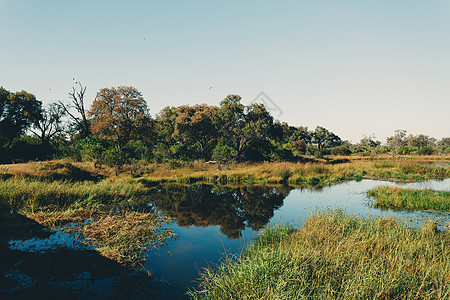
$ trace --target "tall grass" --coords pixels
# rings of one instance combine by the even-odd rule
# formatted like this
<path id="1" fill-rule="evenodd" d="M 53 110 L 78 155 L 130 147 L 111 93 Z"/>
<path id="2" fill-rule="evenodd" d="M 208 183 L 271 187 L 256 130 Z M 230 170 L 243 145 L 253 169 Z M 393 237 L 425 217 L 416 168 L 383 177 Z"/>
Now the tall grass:
<path id="1" fill-rule="evenodd" d="M 420 230 L 411 229 L 391 219 L 362 219 L 337 212 L 332 213 L 317 213 L 307 221 L 301 230 L 295 231 L 284 226 L 269 229 L 239 257 L 231 258 L 216 268 L 208 268 L 202 276 L 199 289 L 190 291 L 190 296 L 194 299 L 450 299 L 450 235 L 448 231 L 438 233 L 428 223 Z"/>
<path id="2" fill-rule="evenodd" d="M 69 206 L 75 203 L 96 204 L 107 204 L 125 200 L 129 200 L 143 195 L 147 190 L 144 185 L 133 180 L 127 180 L 125 179 L 112 181 L 107 179 L 97 183 L 86 181 L 82 182 L 60 181 L 43 181 L 35 179 L 25 178 L 20 179 L 11 179 L 0 182 L 0 206 L 6 206 L 18 209 L 25 208 L 33 209 L 46 206 Z"/>
<path id="3" fill-rule="evenodd" d="M 422 190 L 406 189 L 395 187 L 380 186 L 367 191 L 368 195 L 375 198 L 373 205 L 376 207 L 400 209 L 430 209 L 446 211 L 450 211 L 450 191 L 436 191 L 429 189 Z"/>
<path id="4" fill-rule="evenodd" d="M 213 166 L 202 166 L 194 165 L 190 167 L 183 167 L 170 169 L 162 165 L 155 165 L 152 172 L 144 175 L 148 180 L 184 183 L 203 182 L 227 184 L 239 184 L 249 182 L 259 182 L 271 184 L 310 185 L 326 184 L 343 181 L 367 178 L 374 179 L 412 181 L 445 178 L 450 177 L 450 166 L 438 166 L 427 161 L 411 160 L 382 160 L 374 161 L 358 160 L 337 164 L 321 162 L 317 163 L 269 163 L 247 164 L 236 164 L 230 169 L 219 169 Z"/>

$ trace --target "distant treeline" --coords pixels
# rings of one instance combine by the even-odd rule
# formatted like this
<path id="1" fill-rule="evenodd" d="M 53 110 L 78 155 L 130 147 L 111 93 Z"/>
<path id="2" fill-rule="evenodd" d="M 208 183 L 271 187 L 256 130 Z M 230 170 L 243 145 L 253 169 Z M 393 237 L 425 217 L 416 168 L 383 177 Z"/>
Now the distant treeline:
<path id="1" fill-rule="evenodd" d="M 138 160 L 153 162 L 167 162 L 199 160 L 227 163 L 235 161 L 292 161 L 301 160 L 304 155 L 313 155 L 319 157 L 326 155 L 349 155 L 353 153 L 368 155 L 384 153 L 403 154 L 419 154 L 424 155 L 450 153 L 450 138 L 436 139 L 422 134 L 416 135 L 407 135 L 405 130 L 397 130 L 393 136 L 389 137 L 384 145 L 372 136 L 362 138 L 358 144 L 352 144 L 323 127 L 319 126 L 312 130 L 302 126 L 291 126 L 286 123 L 275 120 L 263 104 L 254 103 L 247 105 L 241 104 L 241 97 L 237 95 L 229 95 L 216 106 L 203 104 L 190 106 L 165 107 L 154 118 L 150 114 L 146 102 L 140 92 L 133 87 L 106 88 L 99 91 L 90 108 L 85 107 L 85 99 L 86 88 L 79 83 L 69 92 L 70 102 L 66 103 L 59 101 L 45 106 L 33 95 L 24 91 L 12 93 L 4 88 L 0 87 L 0 163 L 6 163 L 69 157 L 76 160 L 91 161 L 102 164 L 119 165 Z"/>

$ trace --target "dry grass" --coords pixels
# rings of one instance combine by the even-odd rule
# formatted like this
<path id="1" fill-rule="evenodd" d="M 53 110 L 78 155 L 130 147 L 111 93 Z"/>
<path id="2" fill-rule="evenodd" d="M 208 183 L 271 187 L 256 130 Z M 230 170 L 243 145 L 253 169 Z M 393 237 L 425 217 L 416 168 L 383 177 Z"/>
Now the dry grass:
<path id="1" fill-rule="evenodd" d="M 78 233 L 77 237 L 85 244 L 94 247 L 100 254 L 125 266 L 131 268 L 137 268 L 143 266 L 145 262 L 145 253 L 151 249 L 160 247 L 164 245 L 168 239 L 175 238 L 176 236 L 171 229 L 161 229 L 162 225 L 170 222 L 171 218 L 150 212 L 121 211 L 107 212 L 98 210 L 77 208 L 79 209 L 55 210 L 45 210 L 37 212 L 23 212 L 27 217 L 45 226 L 62 230 L 71 233 Z M 72 225 L 64 227 L 62 226 L 72 223 Z"/>
<path id="2" fill-rule="evenodd" d="M 229 184 L 251 183 L 255 182 L 273 184 L 280 184 L 301 185 L 308 184 L 312 185 L 364 178 L 409 181 L 450 177 L 450 156 L 412 156 L 407 159 L 389 156 L 369 157 L 350 156 L 352 157 L 334 157 L 327 160 L 319 160 L 314 163 L 267 162 L 259 163 L 241 163 L 232 165 L 228 168 L 219 169 L 217 165 L 207 164 L 197 161 L 189 163 L 169 164 L 150 164 L 144 165 L 140 162 L 138 175 L 132 172 L 134 166 L 125 166 L 122 173 L 117 177 L 113 168 L 104 167 L 100 168 L 95 168 L 93 163 L 79 162 L 64 160 L 0 166 L 0 178 L 28 178 L 54 180 L 64 180 L 81 181 L 85 180 L 98 181 L 104 178 L 124 178 L 136 176 L 155 182 L 170 182 L 188 184 L 198 182 Z"/>
<path id="3" fill-rule="evenodd" d="M 161 224 L 170 222 L 170 218 L 157 215 L 153 213 L 127 211 L 125 212 L 104 214 L 82 227 L 74 227 L 72 228 L 84 237 L 82 241 L 86 244 L 94 247 L 104 256 L 130 268 L 136 268 L 142 266 L 145 262 L 145 254 L 149 249 L 163 246 L 167 240 L 176 236 L 171 229 L 167 228 L 161 231 Z"/>

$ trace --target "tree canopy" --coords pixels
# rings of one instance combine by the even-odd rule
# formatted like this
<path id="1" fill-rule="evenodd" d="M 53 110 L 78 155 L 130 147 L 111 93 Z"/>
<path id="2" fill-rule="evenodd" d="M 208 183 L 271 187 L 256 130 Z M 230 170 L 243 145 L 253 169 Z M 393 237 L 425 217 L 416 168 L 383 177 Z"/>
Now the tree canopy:
<path id="1" fill-rule="evenodd" d="M 235 161 L 306 161 L 304 155 L 312 155 L 322 159 L 324 155 L 349 155 L 353 153 L 371 155 L 389 152 L 399 154 L 415 153 L 422 155 L 437 153 L 450 153 L 450 144 L 448 136 L 439 140 L 423 134 L 407 134 L 405 130 L 396 130 L 394 135 L 387 138 L 387 145 L 383 145 L 372 136 L 364 137 L 356 144 L 344 141 L 336 134 L 321 125 L 310 131 L 306 126 L 292 126 L 274 119 L 265 106 L 259 103 L 243 104 L 241 96 L 233 94 L 227 95 L 218 105 L 198 104 L 164 108 L 152 119 L 147 104 L 141 92 L 133 87 L 122 86 L 100 89 L 88 111 L 85 107 L 86 88 L 77 82 L 69 94 L 72 103 L 64 104 L 60 101 L 42 107 L 42 103 L 33 95 L 24 91 L 12 92 L 0 87 L 0 159 L 2 163 L 20 160 L 43 159 L 54 157 L 70 157 L 77 160 L 92 161 L 117 166 L 126 163 L 135 163 L 141 160 L 170 163 L 175 165 L 192 160 L 215 160 L 221 164 L 228 164 Z"/>
<path id="2" fill-rule="evenodd" d="M 37 100 L 35 96 L 25 91 L 23 91 L 12 93 L 0 86 L 0 139 L 3 140 L 3 143 L 10 144 L 13 138 L 23 135 L 28 128 L 34 123 L 41 119 L 42 105 L 41 101 Z"/>
<path id="3" fill-rule="evenodd" d="M 90 109 L 89 114 L 91 118 L 93 132 L 108 139 L 112 139 L 117 145 L 119 149 L 122 149 L 128 141 L 138 138 L 144 138 L 150 129 L 151 125 L 151 117 L 148 109 L 147 104 L 142 95 L 135 87 L 118 86 L 120 87 L 105 88 L 100 90 Z"/>

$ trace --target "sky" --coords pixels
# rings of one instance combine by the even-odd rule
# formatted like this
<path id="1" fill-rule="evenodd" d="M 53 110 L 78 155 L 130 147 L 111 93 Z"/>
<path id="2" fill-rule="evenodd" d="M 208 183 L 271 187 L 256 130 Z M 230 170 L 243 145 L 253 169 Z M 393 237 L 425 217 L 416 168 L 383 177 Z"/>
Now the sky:
<path id="1" fill-rule="evenodd" d="M 324 127 L 346 140 L 357 142 L 363 137 L 373 135 L 383 142 L 398 129 L 404 129 L 409 134 L 425 134 L 439 139 L 450 135 L 450 0 L 359 0 L 233 1 L 221 1 L 77 0 L 0 0 L 0 85 L 13 92 L 23 90 L 32 93 L 45 104 L 60 100 L 69 101 L 68 94 L 77 81 L 87 87 L 86 101 L 89 108 L 99 89 L 120 86 L 133 86 L 142 92 L 153 117 L 164 107 L 204 103 L 216 105 L 229 94 L 239 94 L 245 106 L 256 101 L 265 103 L 275 118 L 294 126 Z"/>

